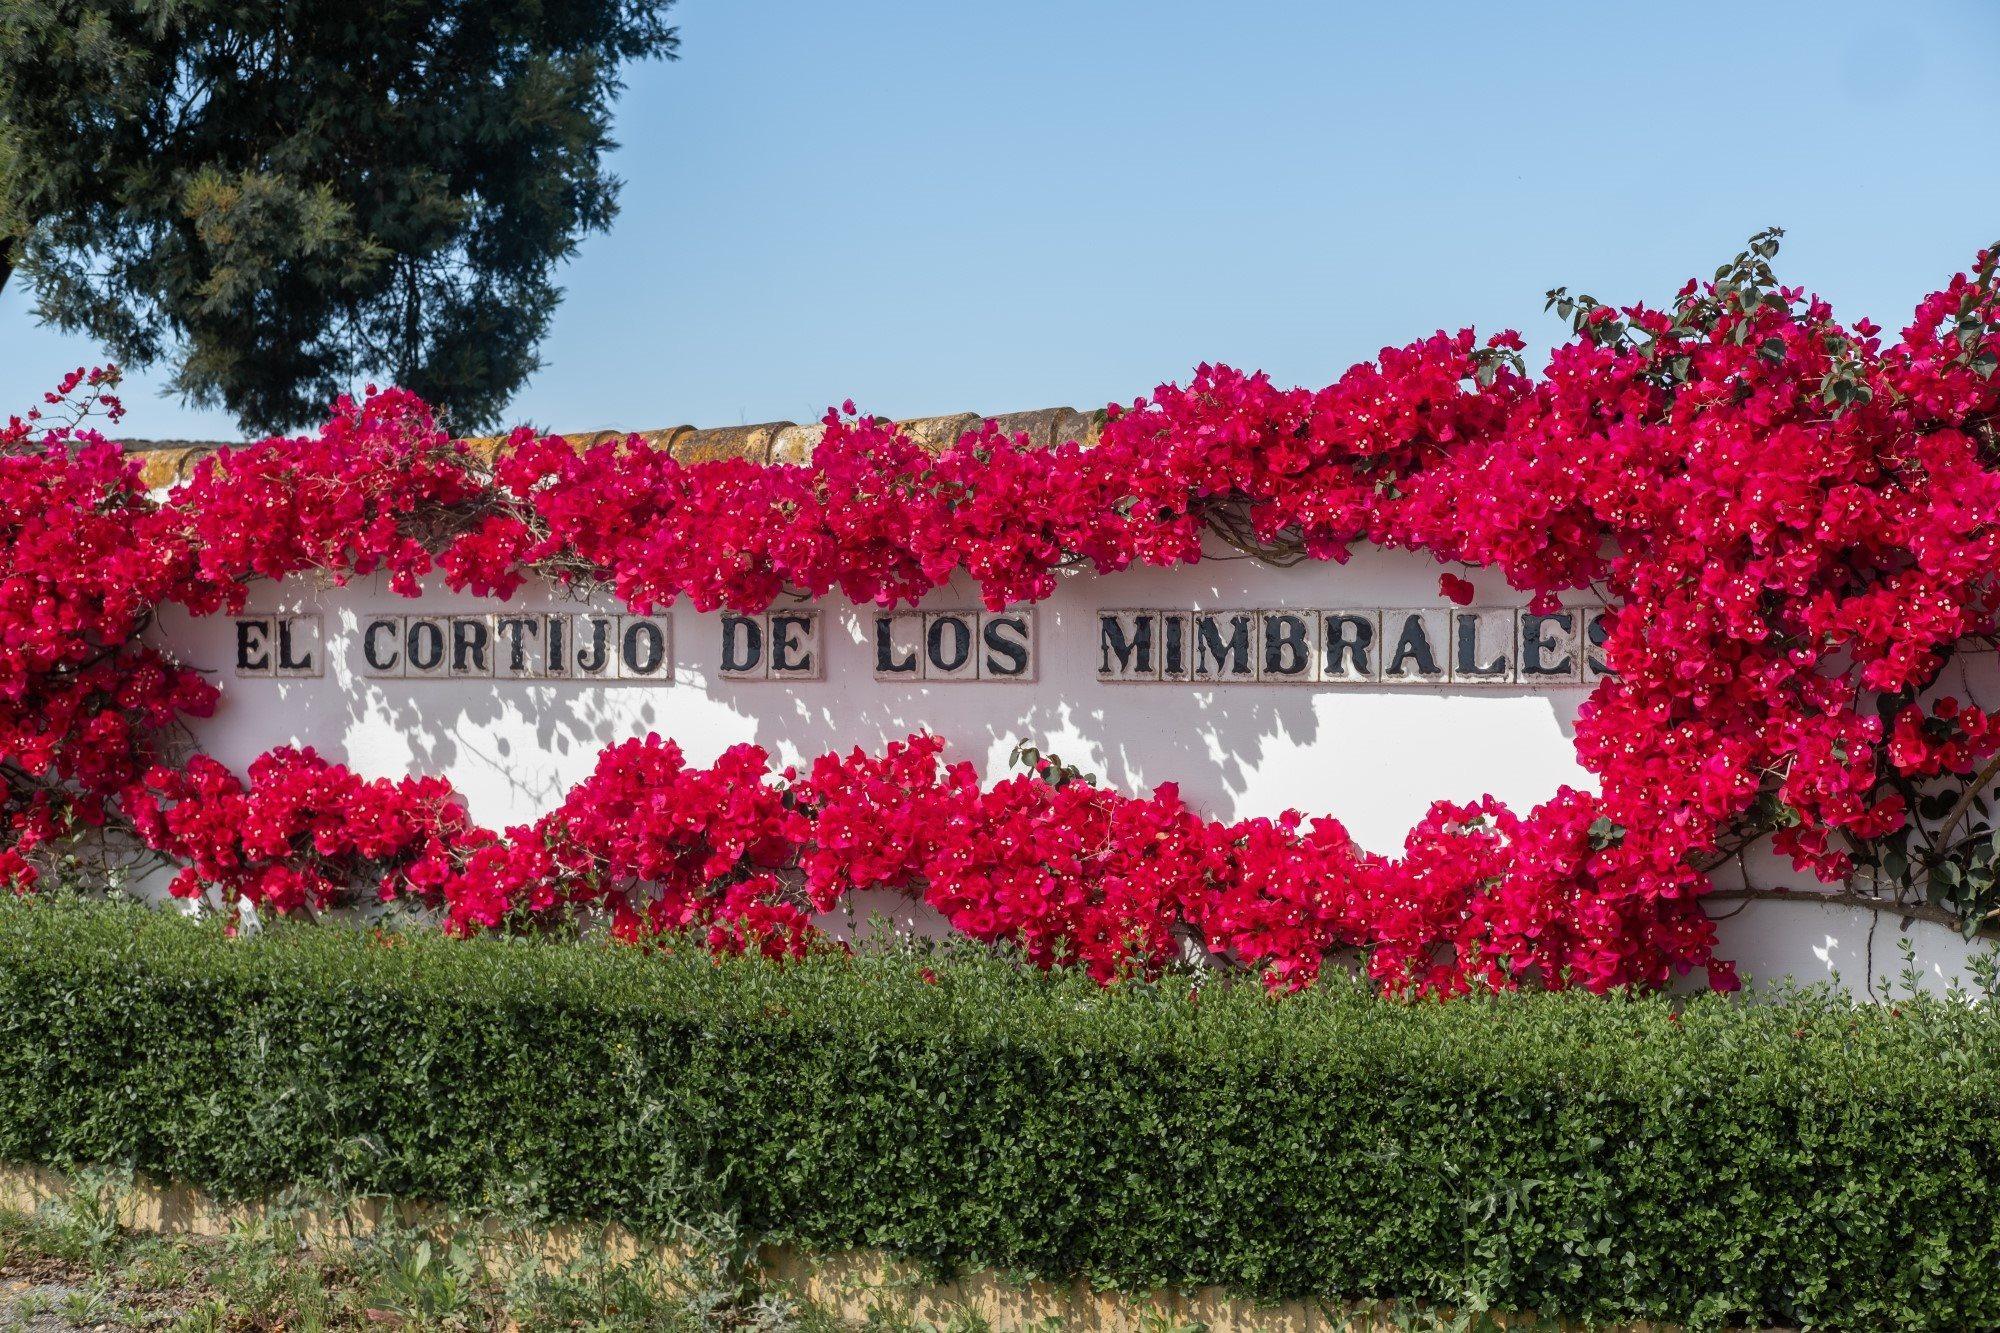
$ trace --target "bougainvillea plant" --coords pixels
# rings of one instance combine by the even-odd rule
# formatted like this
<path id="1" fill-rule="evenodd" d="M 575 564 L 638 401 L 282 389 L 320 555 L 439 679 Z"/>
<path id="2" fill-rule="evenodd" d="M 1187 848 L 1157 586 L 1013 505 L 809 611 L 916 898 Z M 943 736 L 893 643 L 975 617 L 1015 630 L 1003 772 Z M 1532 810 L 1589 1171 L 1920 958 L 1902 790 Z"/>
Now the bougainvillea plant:
<path id="1" fill-rule="evenodd" d="M 457 931 L 538 929 L 589 908 L 628 940 L 691 927 L 719 950 L 814 948 L 813 917 L 860 888 L 920 896 L 962 932 L 1112 978 L 1158 970 L 1190 943 L 1285 987 L 1310 983 L 1329 956 L 1350 951 L 1387 990 L 1451 993 L 1474 987 L 1660 985 L 1694 968 L 1733 987 L 1704 906 L 1711 868 L 1759 840 L 1821 880 L 1977 928 L 1996 913 L 1997 830 L 1983 794 L 2000 770 L 2000 715 L 1977 703 L 1966 662 L 2000 643 L 2000 341 L 1994 250 L 1924 300 L 1894 342 L 1775 279 L 1773 231 L 1660 308 L 1549 293 L 1574 334 L 1530 377 L 1517 335 L 1434 334 L 1310 391 L 1214 365 L 1110 414 L 1098 443 L 1037 449 L 986 424 L 933 455 L 881 420 L 834 411 L 810 464 L 682 463 L 634 438 L 582 448 L 520 430 L 490 459 L 438 432 L 424 403 L 394 389 L 339 403 L 319 435 L 218 451 L 163 497 L 146 493 L 133 462 L 81 420 L 111 378 L 80 373 L 0 437 L 0 774 L 6 782 L 0 878 L 25 891 L 50 851 L 79 828 L 118 828 L 180 866 L 174 888 L 290 913 L 380 899 L 425 904 Z M 408 595 L 430 574 L 459 590 L 506 598 L 531 578 L 606 590 L 642 613 L 677 602 L 756 612 L 787 591 L 894 606 L 966 574 L 992 607 L 1048 597 L 1061 571 L 1195 563 L 1207 539 L 1275 561 L 1341 560 L 1363 542 L 1497 570 L 1540 608 L 1585 589 L 1610 605 L 1607 678 L 1576 718 L 1578 756 L 1600 784 L 1519 813 L 1490 800 L 1434 806 L 1395 857 L 1366 853 L 1330 818 L 1206 820 L 1167 786 L 1141 797 L 1102 788 L 1047 755 L 990 788 L 929 735 L 780 772 L 753 746 L 698 768 L 656 736 L 613 745 L 561 805 L 528 827 L 484 829 L 438 779 L 366 779 L 307 750 L 273 750 L 240 776 L 173 743 L 177 719 L 212 709 L 215 690 L 145 643 L 154 608 L 236 609 L 252 580 L 386 573 Z M 1440 594 L 1463 601 L 1464 581 L 1445 573 Z"/>

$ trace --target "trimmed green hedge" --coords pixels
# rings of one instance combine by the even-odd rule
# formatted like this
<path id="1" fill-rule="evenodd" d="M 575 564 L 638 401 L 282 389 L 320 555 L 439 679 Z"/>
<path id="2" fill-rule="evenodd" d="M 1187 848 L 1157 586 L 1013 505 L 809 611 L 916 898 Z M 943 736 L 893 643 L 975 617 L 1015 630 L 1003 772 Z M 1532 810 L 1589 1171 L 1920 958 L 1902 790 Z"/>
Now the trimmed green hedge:
<path id="1" fill-rule="evenodd" d="M 910 958 L 718 963 L 694 948 L 650 956 L 615 947 L 403 936 L 390 948 L 346 928 L 283 928 L 238 941 L 164 913 L 44 904 L 0 909 L 0 1159 L 65 1167 L 116 1163 L 238 1195 L 297 1185 L 622 1221 L 645 1231 L 726 1209 L 772 1240 L 880 1247 L 939 1264 L 1079 1276 L 1128 1290 L 1213 1282 L 1262 1296 L 1415 1297 L 1601 1317 L 1935 1328 L 2000 1327 L 2000 1015 L 1972 1005 L 1913 1001 L 1894 1010 L 1810 995 L 1768 1004 L 1540 996 L 1397 1005 L 1338 984 L 1275 1001 L 1248 987 L 1133 986 L 1110 991 L 984 957 Z"/>

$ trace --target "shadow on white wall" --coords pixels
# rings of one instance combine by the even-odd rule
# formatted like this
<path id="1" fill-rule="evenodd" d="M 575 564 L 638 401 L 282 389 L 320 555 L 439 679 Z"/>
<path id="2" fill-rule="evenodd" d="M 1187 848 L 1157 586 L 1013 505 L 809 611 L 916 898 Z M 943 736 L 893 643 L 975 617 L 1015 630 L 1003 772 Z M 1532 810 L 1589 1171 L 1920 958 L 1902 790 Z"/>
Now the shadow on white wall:
<path id="1" fill-rule="evenodd" d="M 874 610 L 824 598 L 825 678 L 806 682 L 726 681 L 717 674 L 720 618 L 672 609 L 674 682 L 373 679 L 358 670 L 357 631 L 363 617 L 384 612 L 481 612 L 500 604 L 438 592 L 412 604 L 368 579 L 346 589 L 259 585 L 251 610 L 318 611 L 327 630 L 325 675 L 298 679 L 234 679 L 230 619 L 163 615 L 159 634 L 184 660 L 214 671 L 225 695 L 215 718 L 194 724 L 196 743 L 238 771 L 274 744 L 305 743 L 367 775 L 435 774 L 452 780 L 476 818 L 495 827 L 527 823 L 560 803 L 608 745 L 652 732 L 678 741 L 693 764 L 709 763 L 730 744 L 757 743 L 781 766 L 860 747 L 871 751 L 925 729 L 946 737 L 948 758 L 972 760 L 990 782 L 1006 775 L 1013 746 L 1024 739 L 1133 794 L 1172 782 L 1195 810 L 1225 820 L 1295 810 L 1339 819 L 1365 847 L 1392 853 L 1434 800 L 1471 800 L 1490 793 L 1523 812 L 1567 785 L 1595 787 L 1574 757 L 1574 721 L 1587 687 L 1117 684 L 1097 680 L 1097 610 L 1116 607 L 1349 609 L 1440 605 L 1436 563 L 1425 555 L 1364 549 L 1351 562 L 1278 569 L 1236 557 L 1179 569 L 1068 576 L 1036 612 L 1038 670 L 1034 682 L 877 683 L 864 630 Z M 1897 921 L 1864 910 L 1762 902 L 1717 908 L 1727 952 L 1756 976 L 1867 983 L 1901 972 Z M 1949 930 L 1915 923 L 1921 972 L 1938 986 L 1963 973 L 1972 951 Z M 848 928 L 879 909 L 907 917 L 909 929 L 936 929 L 895 894 L 829 924 Z M 1475 574 L 1480 603 L 1506 607 L 1524 601 L 1488 573 Z M 1752 866 L 1757 883 L 1812 887 L 1769 858 Z M 970 584 L 938 590 L 927 609 L 977 608 Z M 579 609 L 543 588 L 507 605 L 524 610 Z"/>

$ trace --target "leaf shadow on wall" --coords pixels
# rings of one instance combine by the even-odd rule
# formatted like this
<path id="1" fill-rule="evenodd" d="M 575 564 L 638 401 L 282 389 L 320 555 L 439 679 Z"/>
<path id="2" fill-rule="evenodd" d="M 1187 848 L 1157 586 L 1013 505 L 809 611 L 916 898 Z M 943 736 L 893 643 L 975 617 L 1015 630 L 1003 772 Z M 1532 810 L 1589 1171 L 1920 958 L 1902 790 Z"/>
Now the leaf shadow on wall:
<path id="1" fill-rule="evenodd" d="M 222 679 L 228 697 L 218 719 L 201 727 L 203 744 L 234 769 L 284 740 L 310 744 L 368 777 L 426 773 L 451 778 L 477 819 L 494 826 L 526 823 L 560 803 L 608 744 L 654 732 L 681 743 L 691 763 L 708 764 L 730 744 L 756 742 L 781 766 L 859 747 L 872 750 L 926 729 L 947 738 L 949 757 L 977 762 L 989 782 L 1007 775 L 1007 753 L 1023 739 L 1131 793 L 1173 781 L 1198 813 L 1226 820 L 1293 809 L 1339 818 L 1364 845 L 1390 852 L 1433 799 L 1472 800 L 1489 791 L 1521 809 L 1589 778 L 1574 762 L 1573 721 L 1586 689 L 1108 683 L 1097 679 L 1097 611 L 1114 607 L 1321 608 L 1435 605 L 1436 564 L 1403 552 L 1361 552 L 1351 565 L 1285 569 L 1216 560 L 1191 568 L 1069 576 L 1035 609 L 1038 664 L 1035 682 L 878 683 L 866 629 L 875 611 L 824 598 L 824 678 L 806 683 L 719 681 L 714 670 L 721 621 L 680 607 L 672 611 L 676 682 L 592 686 L 575 681 L 374 679 L 354 672 L 353 635 L 363 614 L 494 610 L 496 603 L 438 593 L 414 604 L 377 588 L 273 591 L 258 603 L 323 614 L 335 663 L 326 677 L 293 682 Z M 228 618 L 218 616 L 177 631 L 192 638 L 187 658 L 209 666 L 228 662 Z M 968 584 L 941 589 L 924 603 L 934 609 L 977 608 L 977 591 Z M 579 610 L 544 591 L 524 593 L 509 609 Z"/>

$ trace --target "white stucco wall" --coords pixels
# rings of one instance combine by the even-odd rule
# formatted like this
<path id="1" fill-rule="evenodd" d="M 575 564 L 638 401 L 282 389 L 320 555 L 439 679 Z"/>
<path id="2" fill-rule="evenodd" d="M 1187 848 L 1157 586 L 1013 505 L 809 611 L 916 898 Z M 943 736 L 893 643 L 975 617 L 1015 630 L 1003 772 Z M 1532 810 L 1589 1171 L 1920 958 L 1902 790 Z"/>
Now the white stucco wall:
<path id="1" fill-rule="evenodd" d="M 1121 607 L 1298 609 L 1445 606 L 1430 557 L 1369 549 L 1345 566 L 1311 563 L 1283 570 L 1242 558 L 1214 559 L 1189 568 L 1071 576 L 1037 610 L 1038 670 L 1035 682 L 877 682 L 864 629 L 874 613 L 833 597 L 820 602 L 827 662 L 821 681 L 726 681 L 717 674 L 720 617 L 672 607 L 673 682 L 371 679 L 360 670 L 356 630 L 367 614 L 582 609 L 532 588 L 505 604 L 438 591 L 415 603 L 389 594 L 380 576 L 343 589 L 258 584 L 248 610 L 321 614 L 328 669 L 316 678 L 237 678 L 232 621 L 167 612 L 155 633 L 185 661 L 212 672 L 224 696 L 215 718 L 193 724 L 199 745 L 237 770 L 274 744 L 305 743 L 367 775 L 435 774 L 452 780 L 477 819 L 495 826 L 532 821 L 589 772 L 604 745 L 652 731 L 677 740 L 697 764 L 739 741 L 765 745 L 783 764 L 857 746 L 873 749 L 922 729 L 945 736 L 951 756 L 976 761 L 990 778 L 1004 775 L 1012 747 L 1023 738 L 1131 792 L 1174 781 L 1192 806 L 1219 819 L 1275 814 L 1287 808 L 1338 817 L 1365 847 L 1392 853 L 1432 800 L 1493 796 L 1524 810 L 1566 785 L 1595 786 L 1573 757 L 1572 722 L 1589 686 L 1108 683 L 1097 679 L 1098 610 Z M 1870 912 L 1760 903 L 1724 924 L 1727 950 L 1757 976 L 1862 979 Z M 1921 933 L 1926 964 L 1939 980 L 1962 973 L 1964 948 L 1948 930 Z M 1492 574 L 1472 573 L 1478 604 L 1512 608 L 1526 601 Z M 1876 971 L 1898 971 L 1893 919 L 1875 923 Z M 970 584 L 934 593 L 926 609 L 976 608 L 979 600 Z"/>
<path id="2" fill-rule="evenodd" d="M 1033 683 L 974 682 L 877 683 L 863 627 L 873 616 L 837 597 L 821 601 L 828 660 L 823 681 L 723 681 L 716 670 L 721 618 L 673 608 L 674 683 L 369 679 L 360 670 L 354 641 L 360 616 L 372 612 L 472 612 L 576 606 L 526 589 L 510 603 L 439 593 L 414 602 L 390 595 L 376 577 L 346 589 L 258 585 L 250 611 L 316 611 L 324 615 L 329 671 L 320 679 L 235 678 L 231 621 L 167 612 L 158 632 L 187 661 L 213 673 L 225 696 L 215 718 L 194 726 L 203 748 L 235 767 L 282 741 L 304 742 L 369 774 L 431 773 L 452 779 L 476 817 L 493 824 L 531 820 L 589 772 L 603 745 L 651 731 L 676 739 L 697 763 L 738 742 L 757 742 L 785 762 L 934 730 L 996 777 L 1016 741 L 1025 737 L 1128 791 L 1174 780 L 1193 805 L 1220 818 L 1276 813 L 1288 807 L 1339 815 L 1366 846 L 1392 851 L 1431 800 L 1492 794 L 1523 807 L 1550 796 L 1560 784 L 1590 782 L 1573 758 L 1569 728 L 1587 687 L 1112 684 L 1097 680 L 1097 609 L 1110 607 L 1283 608 L 1439 606 L 1438 566 L 1427 558 L 1367 550 L 1349 564 L 1276 569 L 1243 559 L 1210 561 L 1189 569 L 1071 577 L 1037 609 L 1039 676 Z M 977 607 L 970 584 L 926 598 L 926 609 Z M 1482 602 L 1513 607 L 1523 602 L 1497 579 L 1478 578 Z"/>

